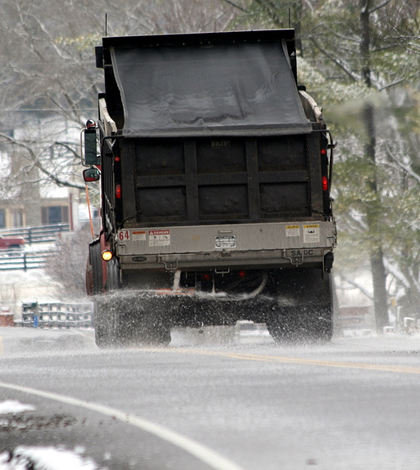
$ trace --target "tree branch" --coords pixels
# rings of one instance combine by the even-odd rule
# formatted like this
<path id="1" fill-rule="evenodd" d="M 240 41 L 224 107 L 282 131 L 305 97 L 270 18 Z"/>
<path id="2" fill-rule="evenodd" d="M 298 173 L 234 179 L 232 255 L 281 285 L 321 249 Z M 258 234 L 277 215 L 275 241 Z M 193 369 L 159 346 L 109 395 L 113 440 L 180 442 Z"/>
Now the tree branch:
<path id="1" fill-rule="evenodd" d="M 370 14 L 384 7 L 390 3 L 391 3 L 391 0 L 386 0 L 386 1 L 379 5 L 375 7 L 370 10 L 369 9 L 369 14 Z"/>
<path id="2" fill-rule="evenodd" d="M 234 1 L 228 0 L 221 0 L 224 1 L 226 3 L 227 3 L 235 8 L 240 10 L 241 11 L 245 13 L 249 13 L 249 11 L 233 2 Z"/>
<path id="3" fill-rule="evenodd" d="M 310 37 L 310 39 L 313 43 L 321 52 L 322 53 L 332 61 L 341 69 L 342 69 L 353 82 L 357 82 L 360 81 L 361 77 L 349 69 L 347 65 L 345 64 L 339 59 L 335 57 L 330 53 L 318 44 L 314 37 Z"/>
<path id="4" fill-rule="evenodd" d="M 281 20 L 276 11 L 277 9 L 276 5 L 275 5 L 269 0 L 255 0 L 255 2 L 259 4 L 271 17 L 273 21 L 277 26 L 281 26 Z"/>
<path id="5" fill-rule="evenodd" d="M 360 290 L 360 292 L 368 298 L 368 299 L 373 300 L 373 295 L 363 286 L 348 278 L 343 274 L 342 273 L 338 273 L 338 276 L 345 282 L 359 290 Z"/>
<path id="6" fill-rule="evenodd" d="M 391 158 L 399 167 L 405 171 L 419 183 L 420 183 L 420 177 L 415 171 L 414 172 L 410 166 L 404 164 L 398 159 L 394 156 L 390 149 L 388 145 L 386 145 L 385 148 L 387 154 L 389 158 Z"/>
<path id="7" fill-rule="evenodd" d="M 24 149 L 27 151 L 30 157 L 30 160 L 33 164 L 36 167 L 53 182 L 60 187 L 67 187 L 79 189 L 84 189 L 85 185 L 70 182 L 62 179 L 44 167 L 39 160 L 36 154 L 29 145 L 21 141 L 18 141 L 11 137 L 5 134 L 0 133 L 0 138 L 5 140 L 11 144 Z"/>

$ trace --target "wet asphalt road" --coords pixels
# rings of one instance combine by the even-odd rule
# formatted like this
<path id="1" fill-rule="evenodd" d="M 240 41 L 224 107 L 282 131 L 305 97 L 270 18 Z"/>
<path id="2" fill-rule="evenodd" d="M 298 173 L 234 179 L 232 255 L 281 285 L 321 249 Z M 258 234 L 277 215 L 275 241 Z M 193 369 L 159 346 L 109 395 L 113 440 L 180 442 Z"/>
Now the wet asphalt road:
<path id="1" fill-rule="evenodd" d="M 181 470 L 220 469 L 268 470 L 289 469 L 420 469 L 420 336 L 353 337 L 336 338 L 328 345 L 275 345 L 269 337 L 262 334 L 241 338 L 226 330 L 222 337 L 210 329 L 201 335 L 196 332 L 176 331 L 170 347 L 159 349 L 100 350 L 93 344 L 93 331 L 32 330 L 0 327 L 0 402 L 12 399 L 35 406 L 36 410 L 0 416 L 0 453 L 20 445 L 63 446 L 68 449 L 81 448 L 103 469 L 177 469 Z M 39 396 L 43 392 L 54 395 Z M 159 426 L 147 429 L 150 424 Z"/>

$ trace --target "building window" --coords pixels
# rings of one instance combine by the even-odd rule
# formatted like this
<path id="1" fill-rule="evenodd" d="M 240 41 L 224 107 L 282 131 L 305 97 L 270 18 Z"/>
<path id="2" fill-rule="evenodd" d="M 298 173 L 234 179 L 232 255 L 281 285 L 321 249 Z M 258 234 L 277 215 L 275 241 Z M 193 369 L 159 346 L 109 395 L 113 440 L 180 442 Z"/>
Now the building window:
<path id="1" fill-rule="evenodd" d="M 69 211 L 67 206 L 51 206 L 47 207 L 42 207 L 42 225 L 49 225 L 65 223 L 69 223 Z"/>
<path id="2" fill-rule="evenodd" d="M 6 222 L 5 211 L 4 209 L 0 209 L 0 229 L 6 227 Z"/>
<path id="3" fill-rule="evenodd" d="M 15 228 L 23 227 L 23 210 L 21 209 L 17 209 L 12 211 L 12 227 Z"/>

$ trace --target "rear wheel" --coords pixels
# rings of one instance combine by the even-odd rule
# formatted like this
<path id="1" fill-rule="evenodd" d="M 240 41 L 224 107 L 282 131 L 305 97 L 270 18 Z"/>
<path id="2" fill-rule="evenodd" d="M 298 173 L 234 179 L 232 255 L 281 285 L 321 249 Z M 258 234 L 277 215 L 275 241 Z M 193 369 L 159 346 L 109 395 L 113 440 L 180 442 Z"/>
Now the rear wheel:
<path id="1" fill-rule="evenodd" d="M 118 305 L 113 299 L 109 299 L 105 294 L 103 297 L 95 301 L 94 319 L 95 341 L 98 347 L 103 348 L 108 348 L 117 347 L 121 345 L 119 322 Z"/>
<path id="2" fill-rule="evenodd" d="M 293 341 L 330 341 L 333 333 L 333 324 L 332 289 L 329 273 L 323 272 L 319 269 L 311 268 L 310 269 L 288 270 L 280 270 L 272 276 L 269 288 L 277 300 L 277 306 L 267 316 L 266 322 L 268 331 L 276 342 Z"/>
<path id="3" fill-rule="evenodd" d="M 165 346 L 169 344 L 171 340 L 171 334 L 170 311 L 175 307 L 176 299 L 163 296 L 157 296 L 146 293 L 136 294 L 135 299 L 132 304 L 134 307 L 131 312 L 128 312 L 128 319 L 125 323 L 130 325 L 130 333 L 132 341 L 137 344 Z"/>
<path id="4" fill-rule="evenodd" d="M 133 336 L 134 341 L 137 343 L 149 345 L 166 346 L 171 342 L 171 331 L 169 323 L 166 318 L 150 314 L 146 314 L 138 318 L 134 325 Z"/>
<path id="5" fill-rule="evenodd" d="M 92 274 L 91 273 L 92 279 L 91 278 L 92 285 L 92 293 L 95 295 L 103 293 L 103 275 L 102 266 L 101 249 L 100 245 L 99 240 L 89 246 L 89 260 L 91 268 Z"/>
<path id="6" fill-rule="evenodd" d="M 144 294 L 121 291 L 109 293 L 96 302 L 95 324 L 95 340 L 97 345 L 102 348 L 136 346 L 134 345 L 159 345 L 164 346 L 169 344 L 171 340 L 171 335 L 169 317 L 165 310 L 165 305 L 160 298 L 152 298 Z"/>
<path id="7" fill-rule="evenodd" d="M 267 328 L 270 334 L 276 342 L 296 342 L 319 341 L 323 342 L 331 340 L 333 332 L 332 309 L 330 305 L 324 306 L 299 307 L 287 308 L 283 308 L 272 312 L 267 322 Z"/>
<path id="8" fill-rule="evenodd" d="M 113 346 L 113 340 L 112 336 L 104 325 L 95 324 L 95 341 L 96 345 L 100 348 L 109 348 Z"/>

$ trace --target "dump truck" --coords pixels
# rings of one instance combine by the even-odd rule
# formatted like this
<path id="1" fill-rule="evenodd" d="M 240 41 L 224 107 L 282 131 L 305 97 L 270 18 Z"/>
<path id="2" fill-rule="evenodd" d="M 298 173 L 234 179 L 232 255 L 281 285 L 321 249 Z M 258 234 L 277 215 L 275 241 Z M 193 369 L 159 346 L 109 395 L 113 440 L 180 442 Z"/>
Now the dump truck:
<path id="1" fill-rule="evenodd" d="M 294 29 L 271 30 L 117 37 L 104 37 L 96 50 L 96 64 L 104 73 L 104 92 L 98 95 L 98 120 L 89 120 L 83 133 L 86 182 L 100 181 L 102 227 L 98 236 L 90 243 L 86 277 L 87 290 L 95 302 L 95 337 L 99 347 L 137 343 L 169 344 L 172 327 L 202 327 L 208 325 L 234 325 L 239 319 L 265 324 L 276 342 L 303 339 L 329 341 L 333 331 L 331 273 L 337 236 L 330 195 L 334 144 L 319 107 L 303 86 L 297 85 L 297 64 Z"/>

